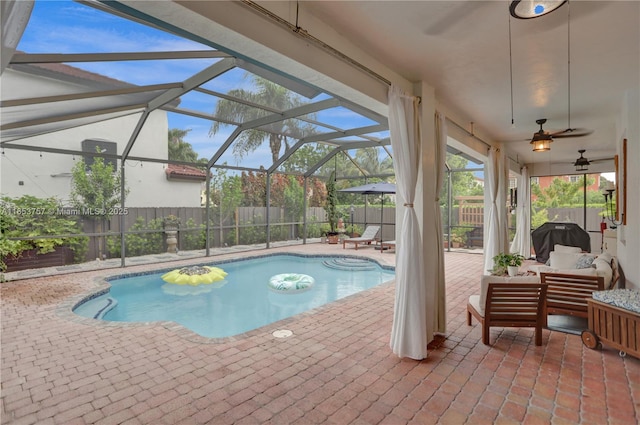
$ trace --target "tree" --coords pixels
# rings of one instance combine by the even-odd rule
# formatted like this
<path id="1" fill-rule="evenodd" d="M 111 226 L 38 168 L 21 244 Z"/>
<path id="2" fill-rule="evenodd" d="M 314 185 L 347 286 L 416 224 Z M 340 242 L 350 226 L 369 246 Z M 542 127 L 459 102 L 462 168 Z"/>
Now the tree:
<path id="1" fill-rule="evenodd" d="M 181 130 L 182 129 L 173 128 L 168 131 L 168 158 L 170 161 L 197 162 L 205 163 L 208 161 L 204 158 L 198 158 L 198 153 L 194 151 L 192 145 L 184 140 L 184 139 L 191 129 Z"/>
<path id="2" fill-rule="evenodd" d="M 242 190 L 242 178 L 239 176 L 227 176 L 227 169 L 217 168 L 215 172 L 212 172 L 212 176 L 210 184 L 210 202 L 214 216 L 209 221 L 214 225 L 219 224 L 220 240 L 221 244 L 225 240 L 224 235 L 224 227 L 225 223 L 235 216 L 235 212 L 238 207 L 242 205 L 244 196 Z"/>
<path id="3" fill-rule="evenodd" d="M 530 190 L 534 196 L 534 200 L 533 204 L 535 208 L 552 208 L 574 206 L 582 206 L 584 202 L 584 195 L 583 190 L 585 177 L 587 178 L 587 186 L 594 184 L 594 178 L 583 176 L 574 183 L 564 178 L 557 177 L 553 179 L 551 184 L 546 189 L 541 189 L 539 185 L 533 184 Z"/>
<path id="4" fill-rule="evenodd" d="M 298 149 L 282 164 L 281 169 L 286 173 L 306 173 L 310 168 L 316 164 L 329 153 L 331 149 L 328 145 L 318 144 L 305 144 Z"/>
<path id="5" fill-rule="evenodd" d="M 99 232 L 103 231 L 105 221 L 111 218 L 117 210 L 115 207 L 120 205 L 121 197 L 121 174 L 115 173 L 111 163 L 105 163 L 104 158 L 95 155 L 92 165 L 88 169 L 83 159 L 77 162 L 72 169 L 71 194 L 71 205 L 78 210 L 80 216 L 95 221 L 99 224 Z M 102 258 L 104 237 L 101 237 L 98 247 L 100 255 Z M 129 192 L 125 189 L 124 196 Z"/>
<path id="6" fill-rule="evenodd" d="M 239 159 L 260 147 L 264 140 L 268 138 L 273 163 L 278 160 L 284 143 L 285 149 L 289 149 L 289 138 L 299 139 L 307 135 L 315 133 L 315 126 L 296 119 L 285 119 L 258 128 L 245 130 L 239 135 L 233 146 L 233 152 Z M 296 95 L 285 88 L 265 79 L 252 75 L 251 78 L 255 91 L 240 89 L 230 90 L 227 94 L 233 97 L 280 111 L 284 111 L 305 104 L 300 96 Z M 273 114 L 269 110 L 226 99 L 220 99 L 217 104 L 213 115 L 221 120 L 244 123 Z M 224 124 L 217 120 L 212 126 L 209 135 L 214 136 Z M 308 118 L 314 118 L 312 113 Z"/>
<path id="7" fill-rule="evenodd" d="M 241 178 L 242 182 L 242 190 L 244 195 L 243 206 L 266 206 L 266 173 L 255 173 L 251 171 L 248 172 L 242 172 Z"/>
<path id="8" fill-rule="evenodd" d="M 335 176 L 335 172 L 332 172 L 326 185 L 327 191 L 327 201 L 325 207 L 326 212 L 329 223 L 331 233 L 335 233 L 339 216 L 337 209 L 337 205 L 338 201 L 337 194 Z"/>
<path id="9" fill-rule="evenodd" d="M 370 175 L 377 175 L 394 174 L 392 158 L 387 157 L 384 161 L 380 161 L 379 153 L 377 148 L 372 147 L 370 148 L 364 148 L 356 150 L 355 158 L 356 162 Z"/>

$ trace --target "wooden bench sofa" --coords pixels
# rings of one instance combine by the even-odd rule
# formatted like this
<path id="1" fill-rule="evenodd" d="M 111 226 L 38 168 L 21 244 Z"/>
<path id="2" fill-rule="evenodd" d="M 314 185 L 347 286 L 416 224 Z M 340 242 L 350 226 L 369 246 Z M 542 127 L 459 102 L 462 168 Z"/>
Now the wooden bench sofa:
<path id="1" fill-rule="evenodd" d="M 614 256 L 610 262 L 612 274 L 610 281 L 606 281 L 602 275 L 590 275 L 578 273 L 583 269 L 578 269 L 574 272 L 569 271 L 555 272 L 541 272 L 539 275 L 541 283 L 546 284 L 548 288 L 547 292 L 544 312 L 545 326 L 548 315 L 553 314 L 566 315 L 584 318 L 588 318 L 588 300 L 592 298 L 593 292 L 613 289 L 617 285 L 619 278 L 619 272 L 617 262 Z"/>

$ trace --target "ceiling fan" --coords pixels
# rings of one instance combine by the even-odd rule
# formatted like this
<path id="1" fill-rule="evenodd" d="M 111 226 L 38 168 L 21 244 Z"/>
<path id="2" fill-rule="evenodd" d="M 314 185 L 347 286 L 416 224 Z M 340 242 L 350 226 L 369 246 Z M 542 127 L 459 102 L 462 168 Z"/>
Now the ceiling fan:
<path id="1" fill-rule="evenodd" d="M 583 149 L 578 150 L 580 156 L 571 164 L 575 167 L 576 171 L 587 171 L 589 166 L 596 163 L 605 162 L 610 162 L 615 159 L 612 157 L 592 159 L 591 160 L 585 157 L 584 154 L 587 150 Z M 558 161 L 554 164 L 560 164 Z"/>
<path id="2" fill-rule="evenodd" d="M 533 146 L 533 151 L 543 151 L 550 150 L 550 143 L 556 138 L 584 137 L 593 133 L 593 130 L 582 128 L 568 128 L 564 130 L 552 133 L 547 132 L 543 129 L 543 125 L 548 121 L 545 118 L 536 120 L 536 122 L 540 127 L 539 131 L 535 132 L 530 142 Z"/>
<path id="3" fill-rule="evenodd" d="M 537 139 L 554 138 L 584 137 L 593 133 L 593 131 L 585 128 L 567 128 L 567 129 L 552 133 L 545 131 L 542 127 L 547 121 L 547 119 L 539 119 L 535 121 L 540 127 L 539 131 L 534 134 L 532 141 Z"/>

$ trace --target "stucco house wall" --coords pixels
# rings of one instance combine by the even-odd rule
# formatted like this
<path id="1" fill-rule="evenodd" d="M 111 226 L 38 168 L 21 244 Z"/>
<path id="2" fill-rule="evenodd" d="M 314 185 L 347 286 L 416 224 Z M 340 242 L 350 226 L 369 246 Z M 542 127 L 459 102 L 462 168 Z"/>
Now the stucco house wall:
<path id="1" fill-rule="evenodd" d="M 18 197 L 26 194 L 41 197 L 57 197 L 67 206 L 71 188 L 71 170 L 80 156 L 21 150 L 6 147 L 0 161 L 0 192 L 3 196 Z M 203 182 L 167 180 L 166 164 L 135 161 L 125 161 L 125 174 L 126 186 L 129 191 L 125 205 L 131 207 L 199 207 Z M 16 141 L 11 143 L 78 151 L 82 150 L 82 141 L 86 139 L 101 139 L 117 143 L 117 154 L 121 155 L 141 115 L 135 114 Z M 17 71 L 9 68 L 3 73 L 0 81 L 7 98 L 13 99 L 45 96 L 63 93 L 73 93 L 83 90 L 83 85 L 66 77 L 65 81 Z M 130 156 L 168 159 L 168 121 L 166 112 L 158 110 L 150 114 L 136 141 Z M 117 160 L 117 172 L 122 164 Z"/>

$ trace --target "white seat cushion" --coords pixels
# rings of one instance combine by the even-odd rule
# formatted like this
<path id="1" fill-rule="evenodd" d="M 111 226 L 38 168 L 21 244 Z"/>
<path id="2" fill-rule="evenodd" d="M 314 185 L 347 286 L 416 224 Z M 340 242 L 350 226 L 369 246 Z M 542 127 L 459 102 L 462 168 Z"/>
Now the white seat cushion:
<path id="1" fill-rule="evenodd" d="M 471 295 L 469 298 L 468 302 L 483 318 L 484 316 L 484 305 L 480 306 L 479 299 L 480 301 L 480 295 Z"/>

